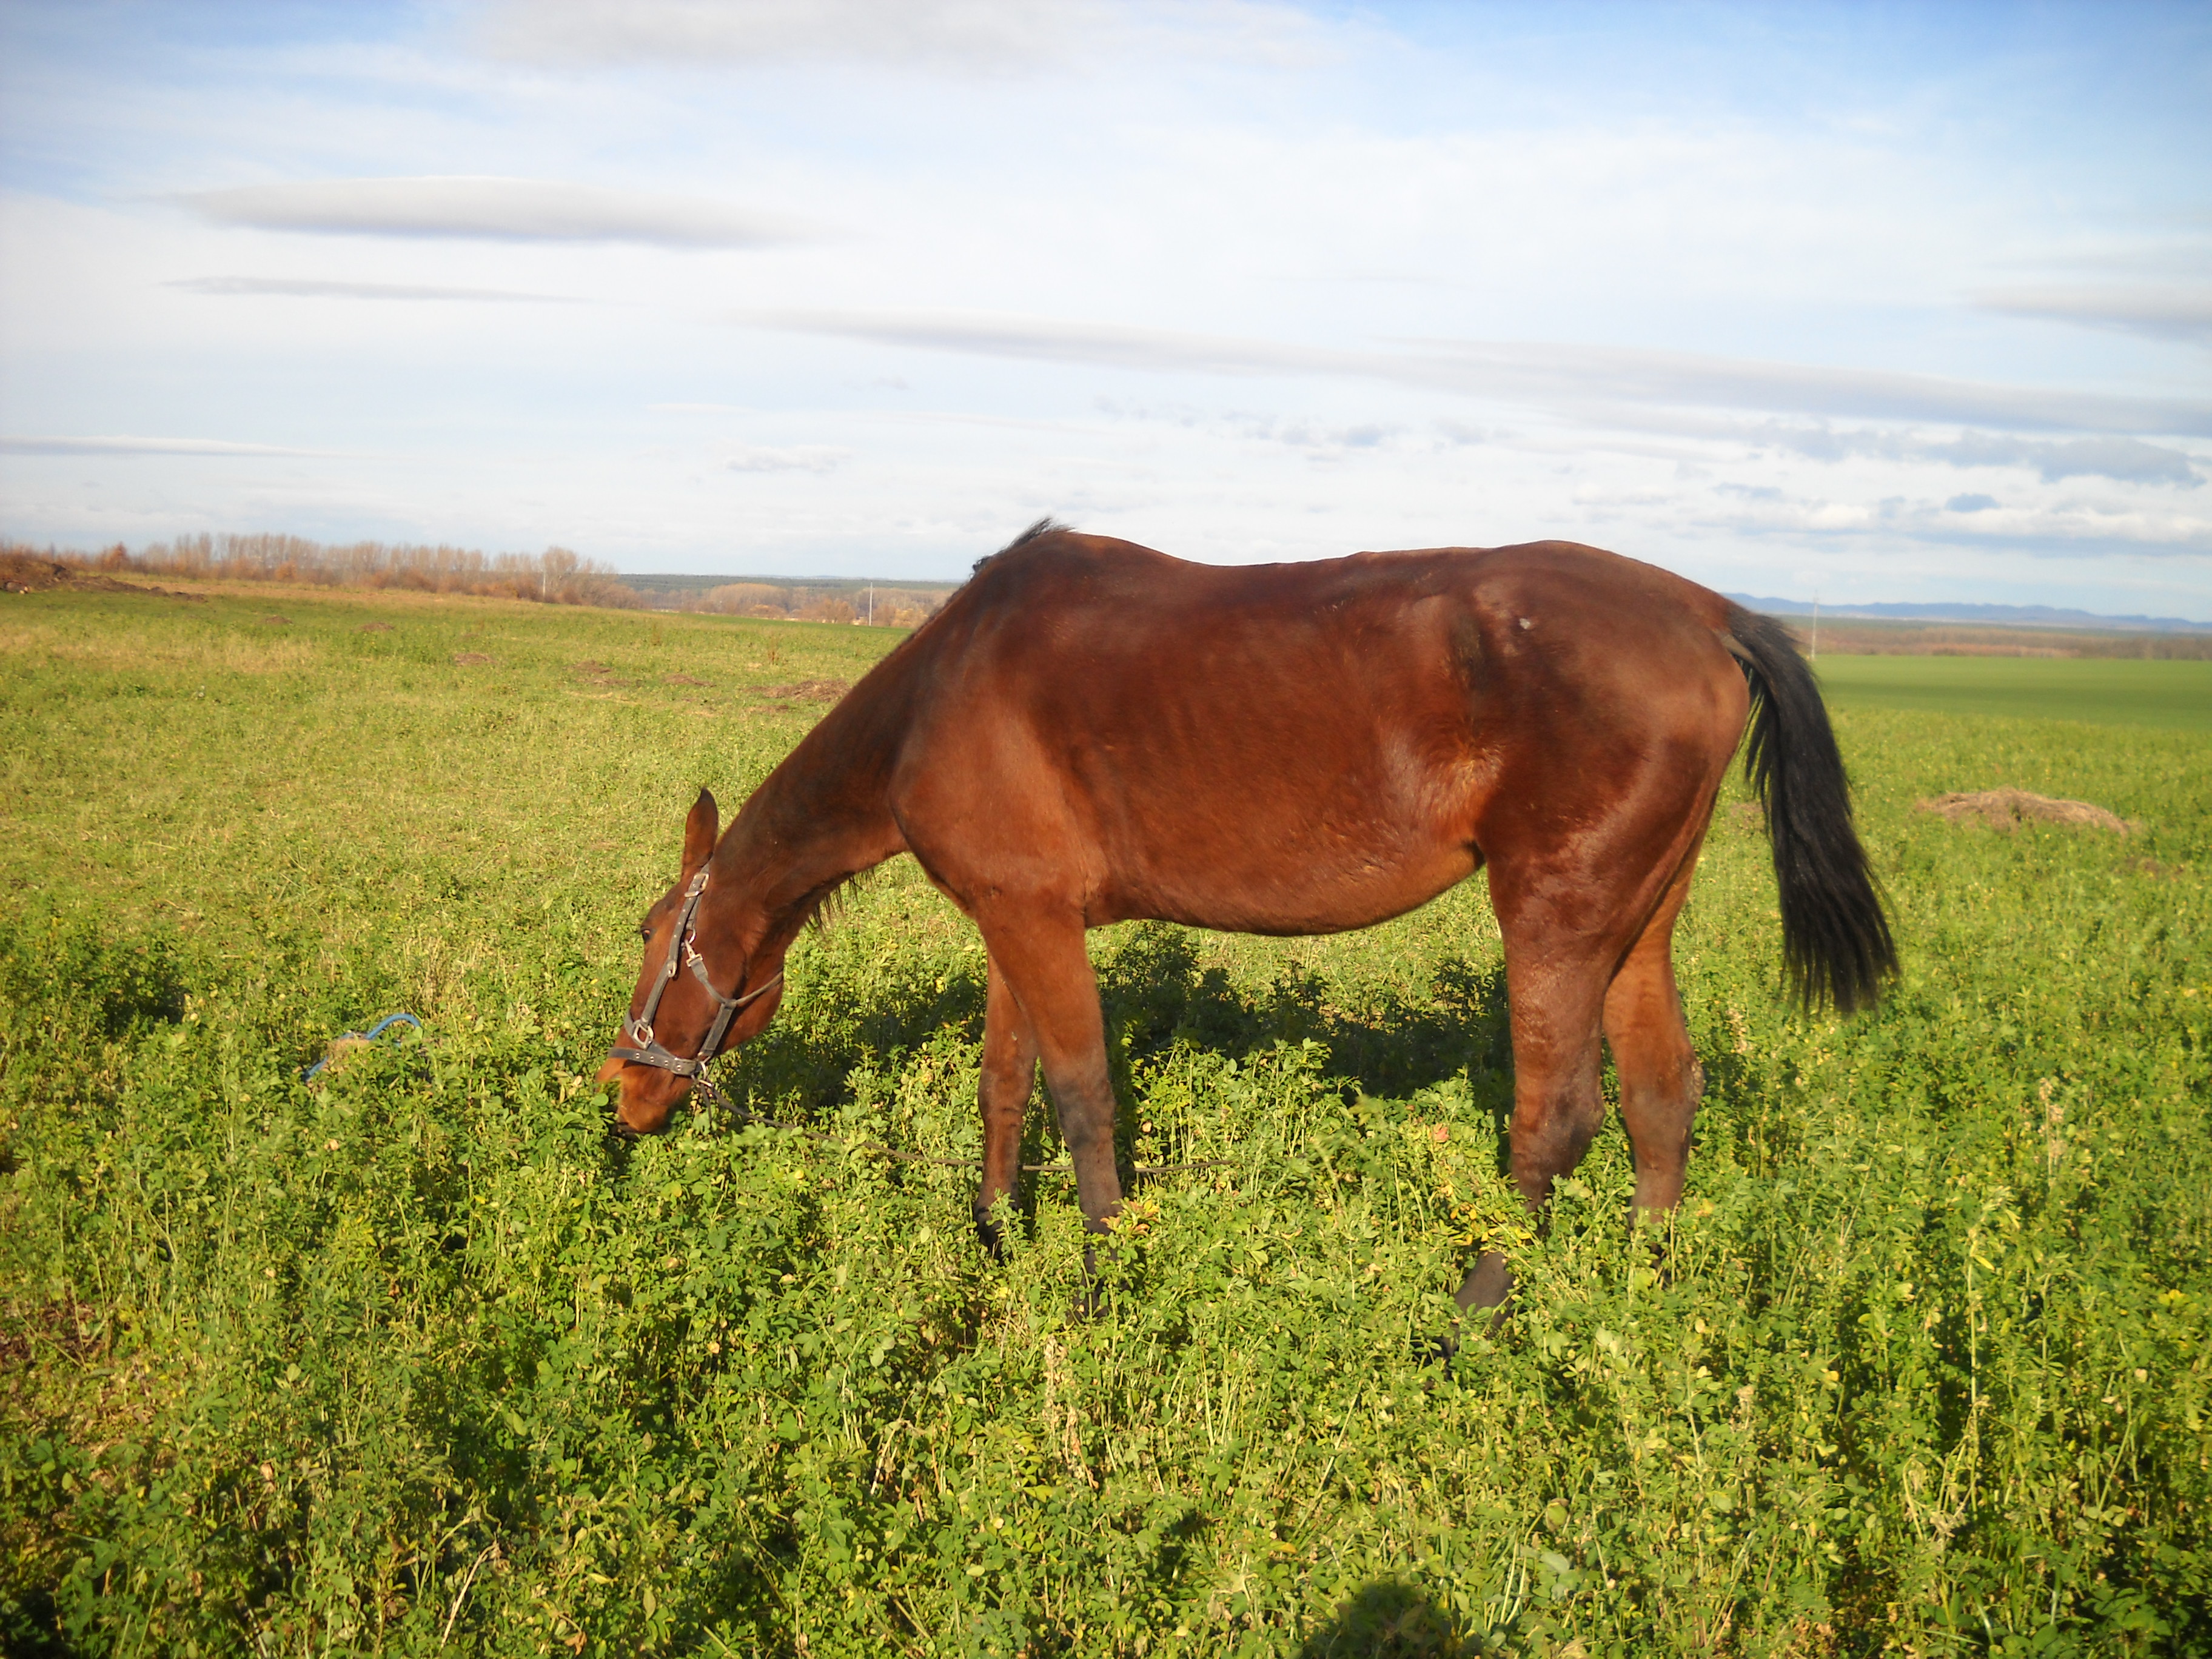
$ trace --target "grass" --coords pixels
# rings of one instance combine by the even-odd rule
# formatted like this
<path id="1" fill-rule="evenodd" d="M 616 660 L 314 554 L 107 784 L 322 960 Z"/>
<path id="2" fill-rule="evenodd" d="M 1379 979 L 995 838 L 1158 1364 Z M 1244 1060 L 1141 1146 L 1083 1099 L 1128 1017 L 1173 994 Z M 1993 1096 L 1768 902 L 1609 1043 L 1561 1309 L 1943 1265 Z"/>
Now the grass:
<path id="1" fill-rule="evenodd" d="M 1132 926 L 1096 938 L 1133 1161 L 1228 1160 L 1143 1188 L 1100 1316 L 1074 1319 L 1081 1238 L 1066 1182 L 1040 1181 L 1004 1268 L 983 1261 L 966 1224 L 969 1174 L 693 1115 L 662 1139 L 617 1143 L 589 1082 L 636 970 L 635 916 L 668 879 L 691 790 L 740 799 L 812 717 L 791 686 L 855 678 L 890 641 L 882 631 L 251 587 L 194 604 L 104 593 L 12 597 L 0 617 L 0 1647 L 27 1653 L 1476 1654 L 2185 1653 L 2212 1644 L 2206 1505 L 2212 1498 L 2212 1146 L 2206 890 L 2212 750 L 2197 732 L 1881 707 L 1824 659 L 1870 849 L 1894 900 L 1906 977 L 1874 1018 L 1801 1020 L 1782 1007 L 1765 842 L 1723 807 L 1679 947 L 1686 1002 L 1711 1077 L 1686 1206 L 1654 1254 L 1627 1229 L 1628 1156 L 1611 1128 L 1534 1235 L 1498 1176 L 1510 1075 L 1496 931 L 1478 883 L 1390 926 L 1334 940 L 1260 941 Z M 794 956 L 783 1014 L 725 1076 L 763 1114 L 944 1157 L 971 1156 L 983 963 L 967 927 L 902 863 Z M 2094 800 L 2147 826 L 2135 837 L 1959 829 L 1911 809 L 1923 795 L 2001 782 Z M 1512 1255 L 1523 1294 L 1446 1372 L 1425 1357 L 1470 1240 Z M 301 1084 L 333 1035 L 403 1006 L 428 1030 Z"/>
<path id="2" fill-rule="evenodd" d="M 1817 665 L 1825 693 L 1835 708 L 1922 710 L 1950 714 L 2002 716 L 2212 732 L 2212 661 L 1838 654 L 1824 653 Z"/>

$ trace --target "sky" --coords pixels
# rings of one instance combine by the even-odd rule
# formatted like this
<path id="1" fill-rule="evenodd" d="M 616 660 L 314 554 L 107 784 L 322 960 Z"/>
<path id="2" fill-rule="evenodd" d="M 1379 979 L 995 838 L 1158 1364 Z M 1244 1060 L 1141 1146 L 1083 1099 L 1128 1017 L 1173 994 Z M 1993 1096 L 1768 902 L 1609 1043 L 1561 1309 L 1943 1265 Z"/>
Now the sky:
<path id="1" fill-rule="evenodd" d="M 556 544 L 626 570 L 951 578 L 1040 514 L 1211 562 L 1318 558 L 1366 549 L 1576 539 L 1647 559 L 1725 590 L 1830 602 L 1976 600 L 2212 620 L 2212 6 L 1285 4 L 1261 0 L 447 0 L 419 5 L 0 3 L 0 536 L 78 549 L 238 531 L 530 550 Z"/>

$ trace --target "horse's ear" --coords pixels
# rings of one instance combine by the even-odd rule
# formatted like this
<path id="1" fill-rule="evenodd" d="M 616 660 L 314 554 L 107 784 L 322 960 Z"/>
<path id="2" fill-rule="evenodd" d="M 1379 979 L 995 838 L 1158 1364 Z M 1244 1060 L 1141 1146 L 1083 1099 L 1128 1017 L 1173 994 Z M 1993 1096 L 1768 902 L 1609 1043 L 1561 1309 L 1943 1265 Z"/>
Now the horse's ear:
<path id="1" fill-rule="evenodd" d="M 717 838 L 719 823 L 718 807 L 710 792 L 703 787 L 688 814 L 685 823 L 681 879 L 688 881 L 708 861 Z"/>

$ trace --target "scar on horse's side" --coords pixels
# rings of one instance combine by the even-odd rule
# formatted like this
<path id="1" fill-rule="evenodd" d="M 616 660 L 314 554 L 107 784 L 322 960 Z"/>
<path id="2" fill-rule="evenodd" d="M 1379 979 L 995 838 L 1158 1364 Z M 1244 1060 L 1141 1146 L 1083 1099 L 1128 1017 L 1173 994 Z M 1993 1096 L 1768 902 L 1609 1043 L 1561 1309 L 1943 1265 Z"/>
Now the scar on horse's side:
<path id="1" fill-rule="evenodd" d="M 1747 766 L 1773 844 L 1786 972 L 1796 996 L 1848 1011 L 1870 1004 L 1896 962 L 1889 928 L 1852 823 L 1844 770 L 1815 682 L 1781 624 L 1657 568 L 1571 543 L 1384 553 L 1291 565 L 1209 567 L 1042 521 L 1002 550 L 836 704 L 722 829 L 705 791 L 686 818 L 681 876 L 643 919 L 644 957 L 621 1049 L 599 1074 L 618 1086 L 618 1120 L 639 1133 L 662 1129 L 698 1068 L 774 1018 L 786 951 L 826 898 L 853 876 L 904 851 L 980 929 L 989 961 L 979 1099 L 985 1146 L 975 1218 L 993 1245 L 992 1206 L 1016 1188 L 1021 1128 L 1041 1064 L 1069 1152 L 1087 1230 L 1106 1233 L 1123 1197 L 1113 1156 L 1114 1098 L 1086 930 L 1133 918 L 1279 936 L 1342 932 L 1398 916 L 1484 868 L 1504 940 L 1514 1065 L 1511 1176 L 1533 1212 L 1581 1158 L 1601 1122 L 1601 1042 L 1613 1051 L 1642 1212 L 1671 1210 L 1680 1197 L 1702 1074 L 1687 1039 L 1670 941 L 1726 769 L 1748 731 Z M 1470 1267 L 1457 1297 L 1468 1309 L 1501 1303 L 1511 1285 L 1503 1257 L 1487 1252 Z"/>

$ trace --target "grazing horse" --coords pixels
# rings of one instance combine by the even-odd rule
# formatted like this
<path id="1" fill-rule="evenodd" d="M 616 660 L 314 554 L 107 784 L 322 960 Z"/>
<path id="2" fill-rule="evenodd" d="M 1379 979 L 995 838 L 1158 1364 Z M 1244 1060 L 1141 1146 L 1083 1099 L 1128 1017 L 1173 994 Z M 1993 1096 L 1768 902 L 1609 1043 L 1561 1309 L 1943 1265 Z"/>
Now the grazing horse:
<path id="1" fill-rule="evenodd" d="M 978 1094 L 984 1145 L 975 1224 L 994 1249 L 991 1206 L 1015 1188 L 1022 1122 L 1041 1060 L 1076 1178 L 1086 1230 L 1106 1233 L 1122 1200 L 1112 1144 L 1115 1106 L 1085 930 L 1138 917 L 1277 936 L 1353 930 L 1408 912 L 1485 866 L 1504 943 L 1514 1067 L 1511 1174 L 1532 1210 L 1579 1161 L 1601 1121 L 1601 1035 L 1613 1054 L 1642 1212 L 1677 1204 L 1702 1078 L 1685 1026 L 1669 948 L 1724 773 L 1749 724 L 1747 769 L 1765 808 L 1778 883 L 1785 964 L 1798 995 L 1848 1010 L 1869 1003 L 1896 963 L 1888 927 L 1851 823 L 1844 772 L 1814 681 L 1780 625 L 1659 568 L 1572 543 L 1364 554 L 1321 562 L 1210 568 L 1042 521 L 998 554 L 858 684 L 769 775 L 724 833 L 703 790 L 685 822 L 681 877 L 644 917 L 645 960 L 619 1043 L 599 1078 L 618 1085 L 617 1118 L 632 1132 L 658 1131 L 708 1060 L 763 1030 L 776 1011 L 787 948 L 829 896 L 854 875 L 904 852 L 979 928 L 988 953 L 986 1024 Z M 1494 1252 L 1477 1261 L 1457 1294 L 1470 1309 L 1502 1302 L 1510 1280 Z"/>

